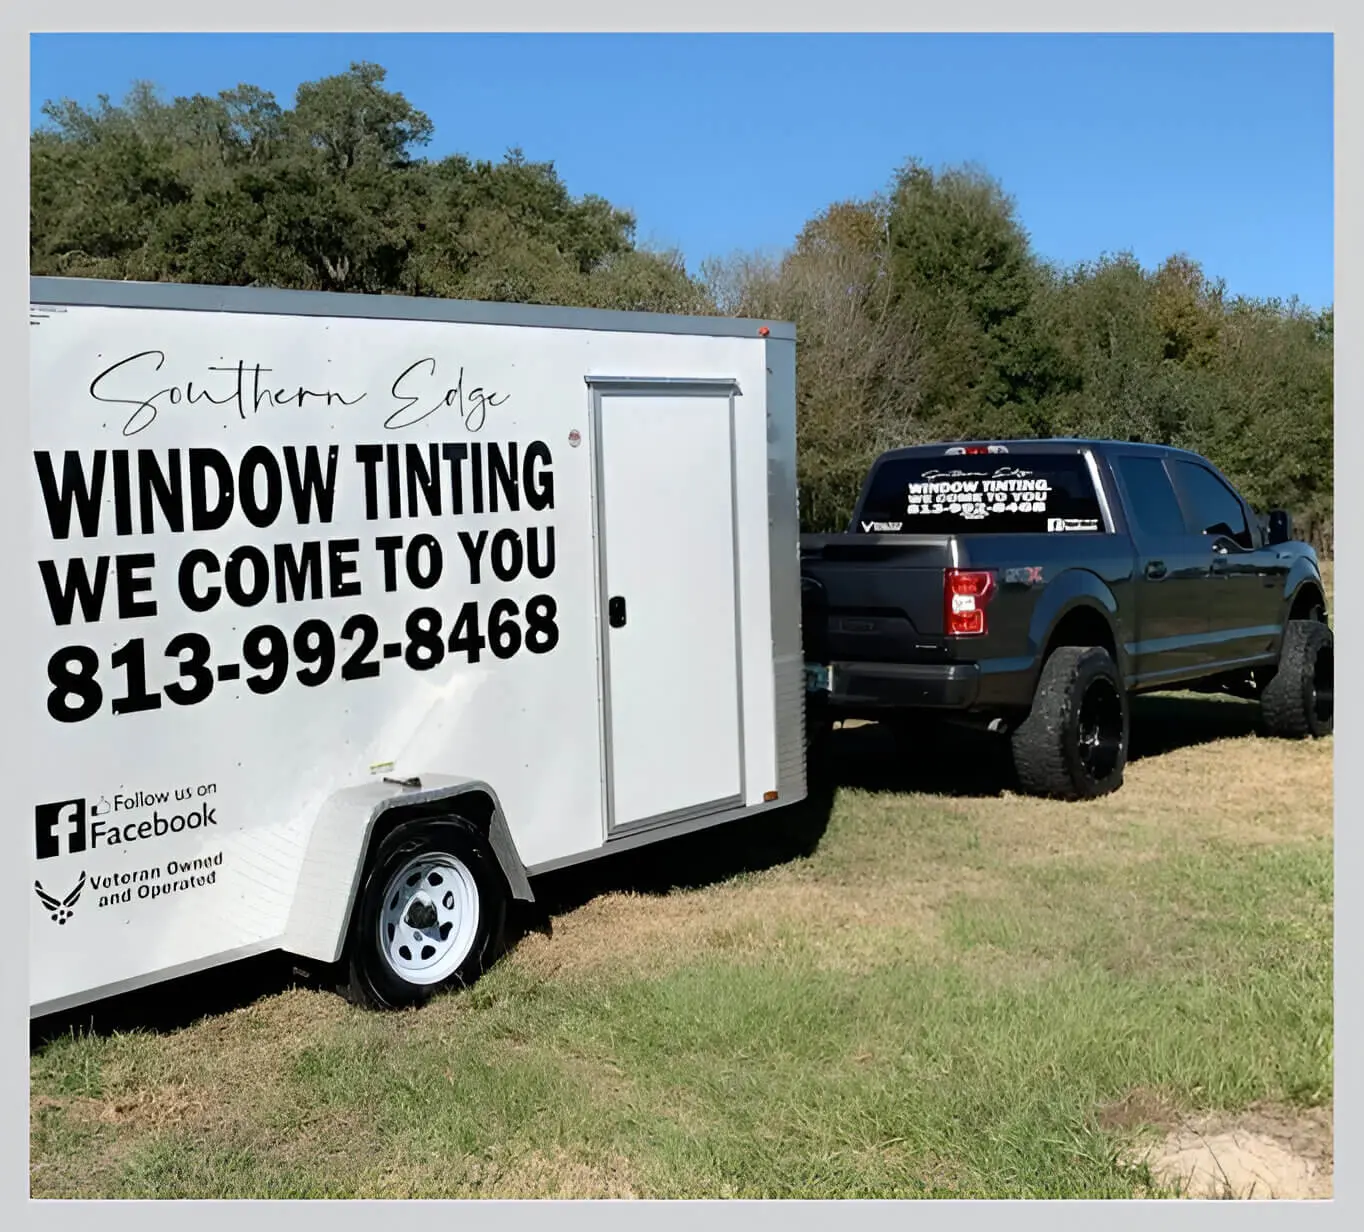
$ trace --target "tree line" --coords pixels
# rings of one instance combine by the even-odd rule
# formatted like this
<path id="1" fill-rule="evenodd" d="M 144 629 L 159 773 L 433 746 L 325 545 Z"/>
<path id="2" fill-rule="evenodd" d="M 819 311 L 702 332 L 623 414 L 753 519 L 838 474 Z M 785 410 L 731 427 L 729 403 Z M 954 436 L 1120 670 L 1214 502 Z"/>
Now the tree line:
<path id="1" fill-rule="evenodd" d="M 1040 259 L 1002 186 L 980 169 L 904 163 L 875 198 L 835 202 L 807 223 L 788 250 L 776 257 L 742 254 L 706 261 L 694 276 L 679 253 L 641 248 L 633 215 L 596 195 L 572 196 L 551 163 L 529 161 L 515 149 L 499 162 L 418 156 L 433 134 L 431 119 L 386 85 L 383 67 L 365 63 L 300 87 L 290 108 L 255 86 L 167 101 L 143 82 L 118 103 L 49 102 L 31 139 L 30 264 L 36 274 L 384 293 L 785 319 L 796 322 L 802 519 L 808 531 L 845 525 L 866 465 L 884 447 L 944 439 L 1088 434 L 1179 445 L 1212 457 L 1260 509 L 1287 507 L 1320 550 L 1333 548 L 1333 309 L 1235 296 L 1183 254 L 1148 270 L 1126 252 L 1063 268 Z"/>

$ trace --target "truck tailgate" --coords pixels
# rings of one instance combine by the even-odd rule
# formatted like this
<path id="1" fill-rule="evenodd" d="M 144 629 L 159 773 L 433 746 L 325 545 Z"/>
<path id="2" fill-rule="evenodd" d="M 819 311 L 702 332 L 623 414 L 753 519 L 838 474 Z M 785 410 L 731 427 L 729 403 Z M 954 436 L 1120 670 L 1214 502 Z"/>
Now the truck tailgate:
<path id="1" fill-rule="evenodd" d="M 952 562 L 952 537 L 857 534 L 801 537 L 802 619 L 807 659 L 814 661 L 941 662 L 947 654 L 943 630 L 943 574 Z"/>

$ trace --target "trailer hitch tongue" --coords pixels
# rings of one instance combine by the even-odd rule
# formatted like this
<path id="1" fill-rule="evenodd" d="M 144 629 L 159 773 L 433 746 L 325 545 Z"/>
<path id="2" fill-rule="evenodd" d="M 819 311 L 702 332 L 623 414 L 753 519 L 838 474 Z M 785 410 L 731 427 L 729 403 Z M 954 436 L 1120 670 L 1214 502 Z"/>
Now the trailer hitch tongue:
<path id="1" fill-rule="evenodd" d="M 432 903 L 424 898 L 418 898 L 413 901 L 406 914 L 405 921 L 412 929 L 420 931 L 428 929 L 436 925 L 438 921 L 437 913 Z"/>

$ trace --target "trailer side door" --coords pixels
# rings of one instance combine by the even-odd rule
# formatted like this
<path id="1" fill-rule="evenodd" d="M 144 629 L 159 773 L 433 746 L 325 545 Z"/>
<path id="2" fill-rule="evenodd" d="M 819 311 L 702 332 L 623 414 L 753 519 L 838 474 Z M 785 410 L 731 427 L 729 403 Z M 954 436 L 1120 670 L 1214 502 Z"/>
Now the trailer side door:
<path id="1" fill-rule="evenodd" d="M 594 390 L 598 553 L 608 814 L 608 832 L 651 825 L 730 808 L 744 798 L 735 499 L 734 386 L 728 382 L 624 382 Z"/>

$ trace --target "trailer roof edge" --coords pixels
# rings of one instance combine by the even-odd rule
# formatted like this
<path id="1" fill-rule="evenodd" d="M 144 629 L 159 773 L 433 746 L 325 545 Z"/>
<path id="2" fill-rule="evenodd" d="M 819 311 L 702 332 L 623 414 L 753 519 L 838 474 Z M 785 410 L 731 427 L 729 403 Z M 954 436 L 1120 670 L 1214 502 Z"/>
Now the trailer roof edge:
<path id="1" fill-rule="evenodd" d="M 748 337 L 794 341 L 797 333 L 790 322 L 716 316 L 690 315 L 402 296 L 171 283 L 41 276 L 30 276 L 30 305 L 45 308 L 86 306 L 344 318 L 400 320 L 720 337 Z"/>

